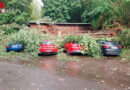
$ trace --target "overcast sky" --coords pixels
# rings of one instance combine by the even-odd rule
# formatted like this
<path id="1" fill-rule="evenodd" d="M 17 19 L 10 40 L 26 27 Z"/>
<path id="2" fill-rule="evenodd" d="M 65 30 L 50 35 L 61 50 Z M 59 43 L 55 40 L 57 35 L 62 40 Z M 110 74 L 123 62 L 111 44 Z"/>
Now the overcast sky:
<path id="1" fill-rule="evenodd" d="M 34 1 L 38 3 L 37 4 L 41 7 L 45 6 L 44 5 L 42 1 L 43 0 L 36 0 Z"/>

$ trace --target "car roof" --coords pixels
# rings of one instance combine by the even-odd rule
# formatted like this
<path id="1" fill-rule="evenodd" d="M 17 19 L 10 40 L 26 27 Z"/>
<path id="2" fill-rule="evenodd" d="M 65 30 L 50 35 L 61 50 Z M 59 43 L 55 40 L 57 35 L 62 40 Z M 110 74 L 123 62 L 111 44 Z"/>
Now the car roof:
<path id="1" fill-rule="evenodd" d="M 108 42 L 113 42 L 117 43 L 119 42 L 113 41 L 106 41 L 102 40 L 98 40 L 96 41 Z"/>
<path id="2" fill-rule="evenodd" d="M 17 43 L 15 44 L 20 43 L 24 43 L 22 41 L 16 40 L 12 40 L 14 41 L 10 41 L 9 44 L 11 44 L 14 43 L 12 44 Z"/>
<path id="3" fill-rule="evenodd" d="M 114 41 L 103 41 L 106 42 L 115 43 L 119 43 L 118 42 Z"/>

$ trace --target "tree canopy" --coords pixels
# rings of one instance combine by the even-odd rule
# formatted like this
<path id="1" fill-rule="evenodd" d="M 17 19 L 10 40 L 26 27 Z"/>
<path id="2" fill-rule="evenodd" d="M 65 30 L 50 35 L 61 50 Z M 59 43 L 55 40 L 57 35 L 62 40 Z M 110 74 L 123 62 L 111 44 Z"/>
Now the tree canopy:
<path id="1" fill-rule="evenodd" d="M 130 1 L 126 0 L 54 0 L 43 0 L 45 7 L 43 9 L 42 17 L 46 16 L 50 16 L 52 19 L 53 20 L 57 22 L 85 22 L 92 23 L 93 25 L 96 29 L 98 28 L 100 29 L 104 27 L 110 27 L 113 22 L 115 21 L 121 23 L 128 23 L 128 22 L 130 19 L 130 15 L 128 15 L 128 12 L 130 9 L 129 7 Z M 127 18 L 124 19 L 125 15 Z"/>
<path id="2" fill-rule="evenodd" d="M 16 22 L 14 23 L 21 24 L 19 25 L 25 24 L 31 19 L 30 16 L 31 11 L 29 7 L 31 0 L 1 0 L 4 2 L 5 8 L 6 10 L 7 8 L 7 12 L 3 14 L 1 12 L 0 15 L 0 24 L 10 24 Z"/>
<path id="3" fill-rule="evenodd" d="M 0 24 L 10 24 L 15 22 L 16 23 L 20 25 L 29 23 L 28 22 L 28 21 L 33 20 L 37 20 L 41 17 L 42 18 L 46 17 L 46 16 L 51 18 L 53 21 L 54 22 L 69 22 L 88 23 L 92 23 L 95 29 L 99 29 L 103 28 L 110 27 L 112 26 L 113 22 L 117 22 L 123 24 L 129 24 L 130 18 L 130 12 L 129 14 L 130 8 L 130 0 L 42 0 L 44 4 L 44 6 L 41 13 L 38 12 L 42 10 L 39 10 L 37 9 L 33 2 L 35 0 L 0 0 L 3 1 L 7 10 L 8 11 L 4 14 L 1 14 L 0 12 Z"/>

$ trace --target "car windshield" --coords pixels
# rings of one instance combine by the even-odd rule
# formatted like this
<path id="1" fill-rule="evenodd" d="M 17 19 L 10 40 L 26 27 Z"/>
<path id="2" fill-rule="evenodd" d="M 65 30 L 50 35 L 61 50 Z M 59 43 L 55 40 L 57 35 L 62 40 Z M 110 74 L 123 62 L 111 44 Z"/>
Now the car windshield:
<path id="1" fill-rule="evenodd" d="M 44 41 L 43 44 L 55 44 L 53 42 L 49 41 Z"/>
<path id="2" fill-rule="evenodd" d="M 102 40 L 97 40 L 97 43 L 104 44 L 104 41 Z"/>

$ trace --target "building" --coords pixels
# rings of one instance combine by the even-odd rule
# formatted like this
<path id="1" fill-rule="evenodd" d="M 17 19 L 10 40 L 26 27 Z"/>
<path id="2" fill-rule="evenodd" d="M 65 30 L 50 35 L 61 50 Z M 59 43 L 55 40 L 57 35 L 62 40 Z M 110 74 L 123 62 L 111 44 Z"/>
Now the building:
<path id="1" fill-rule="evenodd" d="M 61 34 L 75 34 L 84 33 L 88 33 L 88 32 L 93 30 L 93 28 L 91 24 L 89 23 L 58 23 L 52 24 L 47 22 L 39 23 L 33 22 L 29 22 L 28 26 L 32 29 L 36 29 L 34 28 L 40 29 L 40 31 L 42 31 L 44 33 L 48 32 L 52 34 L 58 34 L 56 35 Z"/>

